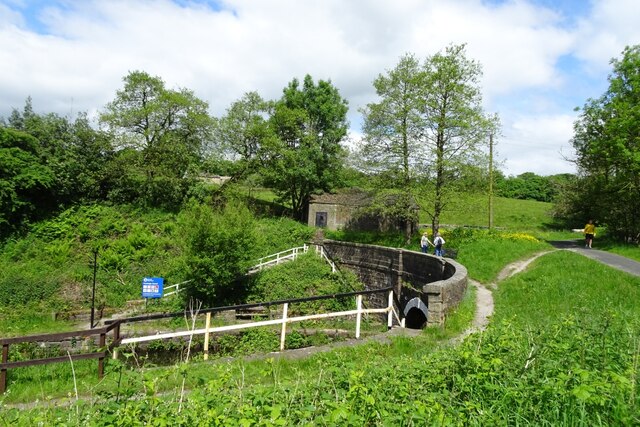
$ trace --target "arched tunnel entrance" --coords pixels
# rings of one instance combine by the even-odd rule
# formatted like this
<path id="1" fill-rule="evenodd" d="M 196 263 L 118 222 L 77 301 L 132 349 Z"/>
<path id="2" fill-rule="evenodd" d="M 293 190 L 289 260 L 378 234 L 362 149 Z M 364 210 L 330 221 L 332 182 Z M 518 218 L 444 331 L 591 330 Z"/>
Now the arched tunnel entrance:
<path id="1" fill-rule="evenodd" d="M 427 307 L 422 300 L 418 297 L 413 297 L 406 305 L 404 309 L 405 323 L 405 327 L 413 329 L 422 329 L 426 325 L 428 316 L 428 312 Z"/>

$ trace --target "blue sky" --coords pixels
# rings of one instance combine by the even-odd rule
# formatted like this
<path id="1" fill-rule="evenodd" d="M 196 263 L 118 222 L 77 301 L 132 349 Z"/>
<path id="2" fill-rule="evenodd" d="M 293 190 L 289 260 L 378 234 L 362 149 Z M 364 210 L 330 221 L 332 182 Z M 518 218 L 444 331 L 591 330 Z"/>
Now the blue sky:
<path id="1" fill-rule="evenodd" d="M 611 58 L 618 57 L 625 46 L 640 43 L 640 8 L 637 0 L 325 0 L 321 1 L 271 0 L 0 0 L 0 116 L 7 116 L 13 108 L 22 108 L 27 95 L 32 97 L 35 111 L 72 115 L 85 110 L 94 118 L 122 85 L 122 77 L 132 70 L 143 70 L 163 78 L 169 87 L 187 87 L 209 103 L 212 115 L 221 115 L 233 101 L 248 91 L 256 91 L 266 98 L 275 99 L 290 79 L 310 74 L 316 79 L 331 79 L 350 104 L 351 144 L 358 144 L 362 119 L 358 109 L 377 99 L 371 83 L 377 75 L 395 66 L 400 56 L 410 51 L 423 59 L 452 43 L 466 43 L 468 56 L 482 63 L 484 73 L 482 83 L 485 110 L 499 115 L 503 126 L 497 149 L 503 172 L 514 175 L 529 171 L 543 175 L 574 171 L 570 141 L 577 108 L 590 97 L 598 97 L 606 90 Z"/>

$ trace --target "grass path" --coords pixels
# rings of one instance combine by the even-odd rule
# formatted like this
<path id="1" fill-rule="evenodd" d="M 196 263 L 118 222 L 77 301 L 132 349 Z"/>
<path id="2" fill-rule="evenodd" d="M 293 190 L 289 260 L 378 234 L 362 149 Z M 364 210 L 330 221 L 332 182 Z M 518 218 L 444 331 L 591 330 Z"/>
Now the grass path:
<path id="1" fill-rule="evenodd" d="M 494 304 L 492 290 L 497 289 L 498 283 L 523 271 L 534 261 L 540 257 L 558 250 L 565 250 L 577 253 L 609 266 L 636 276 L 640 276 L 640 262 L 635 261 L 624 257 L 603 251 L 588 249 L 583 249 L 572 242 L 562 242 L 555 242 L 556 249 L 537 253 L 526 259 L 511 263 L 502 269 L 498 275 L 496 282 L 484 285 L 472 279 L 469 279 L 471 285 L 476 288 L 476 311 L 471 327 L 459 336 L 454 338 L 452 341 L 459 342 L 472 333 L 485 330 L 494 311 Z"/>

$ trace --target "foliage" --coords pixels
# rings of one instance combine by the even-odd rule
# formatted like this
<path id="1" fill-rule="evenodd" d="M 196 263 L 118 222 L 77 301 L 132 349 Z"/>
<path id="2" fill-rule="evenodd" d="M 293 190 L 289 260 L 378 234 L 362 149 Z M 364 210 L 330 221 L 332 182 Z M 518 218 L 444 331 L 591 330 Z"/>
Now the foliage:
<path id="1" fill-rule="evenodd" d="M 386 172 L 392 178 L 388 183 L 410 195 L 419 191 L 432 193 L 433 208 L 428 210 L 434 231 L 439 229 L 440 217 L 446 201 L 445 189 L 449 186 L 456 171 L 471 158 L 475 158 L 480 144 L 497 128 L 497 118 L 486 117 L 482 110 L 479 83 L 481 72 L 480 64 L 466 58 L 465 45 L 447 47 L 445 52 L 427 57 L 422 66 L 413 55 L 406 55 L 400 59 L 399 64 L 385 76 L 379 76 L 374 83 L 377 93 L 382 99 L 380 103 L 369 104 L 363 112 L 365 116 L 363 155 L 375 173 Z M 420 182 L 427 182 L 423 189 L 417 190 Z M 429 181 L 416 179 L 427 176 Z"/>
<path id="2" fill-rule="evenodd" d="M 50 168 L 40 162 L 40 151 L 38 141 L 27 134 L 9 129 L 0 128 L 0 238 L 16 230 L 27 221 L 39 218 L 49 209 L 53 198 L 54 176 Z"/>
<path id="3" fill-rule="evenodd" d="M 621 59 L 612 59 L 613 72 L 608 78 L 609 88 L 600 98 L 587 100 L 574 127 L 573 145 L 576 151 L 580 180 L 578 187 L 580 194 L 572 198 L 576 210 L 588 206 L 583 212 L 582 222 L 593 218 L 606 225 L 612 234 L 623 240 L 640 241 L 640 150 L 637 136 L 640 131 L 640 45 L 624 48 Z"/>
<path id="4" fill-rule="evenodd" d="M 430 214 L 432 218 L 432 229 L 438 231 L 440 216 L 444 204 L 443 191 L 448 184 L 447 179 L 451 165 L 463 162 L 464 158 L 477 150 L 479 145 L 485 142 L 489 133 L 495 132 L 498 126 L 497 117 L 486 117 L 483 111 L 479 80 L 482 74 L 480 64 L 467 58 L 464 45 L 446 47 L 445 54 L 439 53 L 427 58 L 424 66 L 425 70 L 426 88 L 424 105 L 426 122 L 426 142 L 431 148 L 434 159 L 434 200 L 433 209 Z"/>
<path id="5" fill-rule="evenodd" d="M 212 123 L 207 111 L 208 105 L 187 89 L 167 90 L 161 78 L 151 76 L 143 71 L 133 71 L 123 78 L 124 88 L 116 93 L 116 98 L 106 106 L 99 120 L 113 134 L 115 145 L 122 150 L 115 163 L 117 173 L 110 175 L 111 198 L 118 201 L 132 202 L 139 201 L 149 206 L 175 208 L 180 205 L 188 187 L 193 184 L 187 177 L 192 175 L 203 153 L 203 142 L 209 140 Z"/>
<path id="6" fill-rule="evenodd" d="M 257 92 L 248 92 L 241 99 L 235 102 L 227 109 L 226 114 L 216 122 L 214 134 L 215 142 L 219 147 L 221 153 L 226 153 L 237 162 L 233 168 L 235 176 L 242 176 L 258 169 L 258 164 L 263 146 L 263 141 L 271 136 L 268 124 L 270 109 L 269 103 L 263 100 Z"/>
<path id="7" fill-rule="evenodd" d="M 429 153 L 423 140 L 425 123 L 421 104 L 424 94 L 424 85 L 418 60 L 413 54 L 405 54 L 394 69 L 388 71 L 386 75 L 380 75 L 372 82 L 377 94 L 381 99 L 379 103 L 370 103 L 362 111 L 364 118 L 363 128 L 365 135 L 360 154 L 365 158 L 365 166 L 372 172 L 387 172 L 396 179 L 386 182 L 391 188 L 407 188 L 414 183 L 417 177 L 423 176 L 426 172 L 425 164 Z"/>
<path id="8" fill-rule="evenodd" d="M 498 180 L 496 187 L 496 193 L 500 196 L 508 198 L 543 201 L 544 202 L 552 202 L 559 193 L 563 186 L 567 184 L 572 179 L 573 175 L 569 174 L 561 174 L 549 176 L 539 176 L 531 172 L 527 172 L 514 177 L 509 177 Z"/>
<path id="9" fill-rule="evenodd" d="M 334 231 L 329 230 L 325 231 L 325 236 L 329 239 L 369 244 L 392 247 L 404 247 L 406 242 L 404 237 L 404 233 L 394 232 L 366 231 L 347 230 L 343 229 Z"/>
<path id="10" fill-rule="evenodd" d="M 246 272 L 255 258 L 255 220 L 246 207 L 236 203 L 228 203 L 219 213 L 206 205 L 193 204 L 183 213 L 182 228 L 186 241 L 188 277 L 191 281 L 187 287 L 186 298 L 195 298 L 210 306 L 223 305 L 238 301 L 238 281 Z"/>
<path id="11" fill-rule="evenodd" d="M 37 139 L 39 148 L 39 160 L 42 166 L 50 169 L 55 183 L 47 194 L 51 195 L 53 200 L 47 210 L 52 211 L 60 205 L 67 206 L 78 201 L 95 200 L 105 197 L 106 193 L 107 164 L 114 154 L 111 142 L 105 133 L 92 128 L 86 113 L 81 113 L 73 120 L 53 113 L 45 114 L 36 114 L 33 109 L 31 98 L 27 98 L 22 113 L 14 109 L 8 123 L 12 128 L 29 134 Z"/>
<path id="12" fill-rule="evenodd" d="M 256 225 L 255 241 L 252 245 L 252 250 L 256 258 L 273 254 L 288 249 L 299 246 L 311 240 L 314 234 L 315 229 L 288 218 L 282 217 L 278 218 L 261 218 Z"/>
<path id="13" fill-rule="evenodd" d="M 249 286 L 250 291 L 246 302 L 273 301 L 319 295 L 329 295 L 348 292 L 361 289 L 362 286 L 353 275 L 346 272 L 338 274 L 331 273 L 331 269 L 326 262 L 313 253 L 300 255 L 296 262 L 290 262 L 262 271 L 251 279 Z M 313 302 L 292 304 L 290 308 L 291 313 L 296 313 L 321 310 L 343 309 L 347 306 L 353 305 L 353 299 L 338 301 L 332 299 Z"/>
<path id="14" fill-rule="evenodd" d="M 29 333 L 40 332 L 51 323 L 43 319 L 40 325 L 21 319 L 29 317 L 39 318 L 56 314 L 63 319 L 79 312 L 86 312 L 91 303 L 93 251 L 98 250 L 98 259 L 96 295 L 96 307 L 113 310 L 114 307 L 123 307 L 128 300 L 140 299 L 141 279 L 146 276 L 164 276 L 168 283 L 176 283 L 184 279 L 184 263 L 174 215 L 157 211 L 146 211 L 124 206 L 116 208 L 103 205 L 88 205 L 67 209 L 56 217 L 34 224 L 26 237 L 7 241 L 0 250 L 0 263 L 4 267 L 0 273 L 0 291 L 3 302 L 10 305 L 0 304 L 0 329 L 6 332 L 9 324 L 12 330 L 25 330 Z M 63 328 L 72 322 L 60 321 Z M 23 314 L 16 317 L 10 313 Z"/>
<path id="15" fill-rule="evenodd" d="M 308 74 L 304 79 L 301 88 L 298 79 L 293 79 L 284 90 L 281 99 L 275 102 L 269 121 L 271 136 L 263 140 L 263 149 L 260 155 L 263 163 L 261 172 L 265 179 L 265 183 L 273 188 L 283 201 L 289 202 L 296 218 L 304 219 L 309 198 L 315 191 L 328 191 L 335 185 L 339 176 L 343 151 L 340 145 L 347 133 L 347 103 L 330 81 L 319 80 L 317 85 Z"/>

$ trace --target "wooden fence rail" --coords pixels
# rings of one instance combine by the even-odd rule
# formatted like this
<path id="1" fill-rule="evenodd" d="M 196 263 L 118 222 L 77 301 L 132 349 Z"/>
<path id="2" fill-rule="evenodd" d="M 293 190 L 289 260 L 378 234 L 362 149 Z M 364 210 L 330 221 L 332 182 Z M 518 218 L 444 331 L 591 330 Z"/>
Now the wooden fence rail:
<path id="1" fill-rule="evenodd" d="M 71 360 L 98 359 L 98 377 L 102 378 L 104 374 L 104 361 L 108 350 L 120 344 L 120 323 L 114 323 L 110 325 L 102 328 L 50 334 L 44 334 L 0 339 L 0 344 L 2 347 L 2 353 L 0 367 L 0 394 L 4 393 L 6 390 L 7 370 L 11 368 L 15 368 L 65 362 Z M 69 355 L 19 361 L 8 362 L 10 344 L 52 342 L 64 340 L 69 338 L 86 337 L 94 337 L 98 336 L 98 347 L 97 351 Z M 106 335 L 113 330 L 113 339 L 108 348 L 106 345 Z"/>
<path id="2" fill-rule="evenodd" d="M 104 360 L 110 350 L 117 358 L 117 347 L 123 344 L 134 343 L 192 335 L 205 334 L 205 360 L 208 356 L 209 333 L 220 332 L 272 325 L 282 325 L 281 332 L 280 349 L 284 351 L 284 346 L 287 324 L 307 320 L 346 316 L 356 316 L 356 338 L 360 337 L 361 318 L 363 314 L 379 313 L 387 315 L 387 326 L 391 328 L 394 314 L 399 325 L 404 326 L 404 322 L 394 310 L 394 302 L 393 287 L 387 288 L 309 297 L 203 309 L 198 312 L 207 316 L 205 328 L 139 337 L 123 338 L 120 333 L 122 324 L 185 316 L 183 312 L 165 313 L 119 319 L 105 322 L 105 327 L 79 331 L 6 338 L 0 339 L 2 354 L 0 366 L 0 395 L 6 391 L 7 373 L 8 369 L 69 361 L 98 358 L 98 377 L 102 378 L 104 374 Z M 99 337 L 97 351 L 70 355 L 20 361 L 8 361 L 9 349 L 11 344 L 51 342 L 80 337 L 95 337 Z M 282 305 L 282 318 L 216 327 L 210 327 L 211 313 Z M 352 297 L 356 296 L 356 309 L 337 312 L 288 317 L 289 304 L 331 299 Z M 388 292 L 388 302 L 385 308 L 363 308 L 362 296 Z M 108 333 L 112 333 L 112 342 L 106 346 Z"/>

